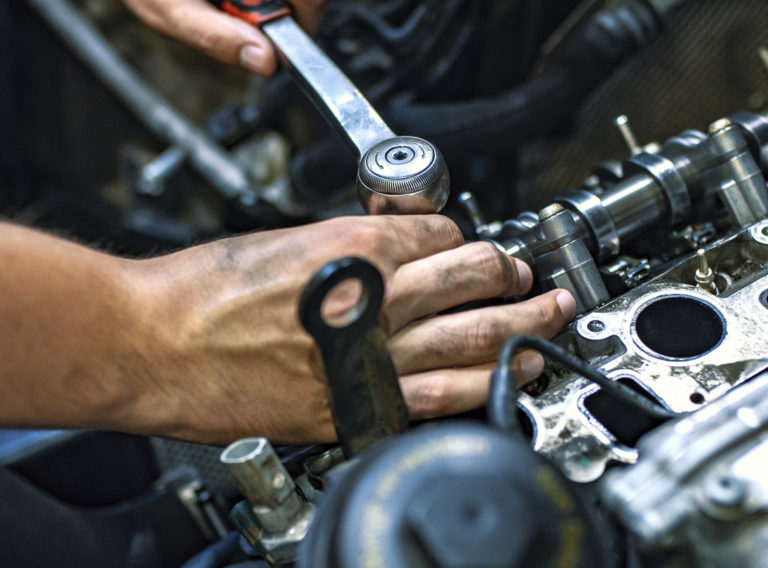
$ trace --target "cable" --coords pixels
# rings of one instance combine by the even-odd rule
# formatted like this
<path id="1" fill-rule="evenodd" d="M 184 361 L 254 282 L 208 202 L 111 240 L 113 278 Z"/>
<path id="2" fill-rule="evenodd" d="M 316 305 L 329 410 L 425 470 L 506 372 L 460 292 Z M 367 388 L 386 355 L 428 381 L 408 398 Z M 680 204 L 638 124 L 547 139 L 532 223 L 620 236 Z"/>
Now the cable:
<path id="1" fill-rule="evenodd" d="M 654 419 L 665 421 L 683 415 L 674 413 L 655 404 L 622 383 L 613 380 L 584 361 L 550 341 L 535 336 L 525 335 L 512 338 L 505 343 L 499 356 L 497 368 L 492 372 L 487 408 L 489 420 L 495 426 L 506 431 L 520 431 L 516 413 L 517 393 L 517 377 L 510 367 L 514 353 L 521 348 L 532 349 L 572 371 L 597 384 L 608 394 L 623 402 L 636 408 Z"/>

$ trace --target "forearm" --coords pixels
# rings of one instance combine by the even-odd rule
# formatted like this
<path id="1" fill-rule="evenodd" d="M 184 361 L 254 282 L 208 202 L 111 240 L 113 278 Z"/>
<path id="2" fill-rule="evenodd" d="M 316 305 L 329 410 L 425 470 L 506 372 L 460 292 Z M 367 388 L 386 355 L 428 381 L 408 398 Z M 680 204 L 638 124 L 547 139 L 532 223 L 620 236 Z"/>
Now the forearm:
<path id="1" fill-rule="evenodd" d="M 146 316 L 139 311 L 141 303 L 134 300 L 136 291 L 127 275 L 130 261 L 120 259 L 35 231 L 6 223 L 0 223 L 0 416 L 0 425 L 46 427 L 117 427 L 135 405 L 139 393 L 129 378 L 146 367 L 143 359 L 146 346 Z"/>
<path id="2" fill-rule="evenodd" d="M 453 222 L 440 216 L 383 216 L 336 219 L 298 228 L 266 232 L 209 243 L 167 256 L 141 261 L 120 259 L 22 227 L 0 224 L 0 425 L 110 429 L 220 444 L 245 436 L 262 435 L 286 443 L 331 442 L 335 437 L 318 350 L 299 322 L 296 308 L 308 278 L 326 262 L 347 255 L 369 258 L 384 274 L 387 290 L 381 316 L 389 336 L 388 343 L 412 418 L 420 419 L 469 410 L 484 403 L 491 366 L 501 345 L 509 336 L 533 333 L 551 338 L 575 313 L 575 302 L 567 292 L 557 290 L 520 303 L 443 315 L 446 309 L 475 300 L 525 294 L 532 284 L 531 270 L 484 242 L 461 246 L 463 237 Z M 530 381 L 542 372 L 541 356 L 521 353 L 512 364 L 519 376 Z M 339 299 L 339 314 L 351 308 L 352 297 Z"/>

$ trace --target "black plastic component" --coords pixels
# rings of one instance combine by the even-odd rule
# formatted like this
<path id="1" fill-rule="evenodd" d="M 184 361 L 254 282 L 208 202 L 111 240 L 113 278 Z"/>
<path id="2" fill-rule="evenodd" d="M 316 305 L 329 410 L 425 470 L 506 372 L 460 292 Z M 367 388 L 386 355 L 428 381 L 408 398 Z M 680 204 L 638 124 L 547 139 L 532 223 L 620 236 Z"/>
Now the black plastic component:
<path id="1" fill-rule="evenodd" d="M 570 483 L 530 449 L 524 441 L 479 424 L 453 422 L 425 427 L 378 445 L 361 456 L 361 462 L 337 482 L 322 504 L 311 530 L 300 549 L 299 568 L 349 568 L 367 565 L 366 560 L 376 560 L 375 565 L 408 568 L 422 567 L 471 568 L 551 567 L 565 565 L 575 568 L 606 566 L 606 552 L 592 522 Z"/>
<path id="2" fill-rule="evenodd" d="M 405 131 L 430 140 L 450 155 L 450 149 L 457 146 L 485 153 L 504 153 L 523 142 L 561 128 L 591 91 L 614 72 L 626 60 L 640 51 L 661 33 L 664 21 L 670 12 L 684 3 L 679 0 L 655 7 L 643 0 L 623 0 L 611 4 L 596 13 L 569 34 L 548 59 L 545 71 L 519 87 L 492 98 L 453 102 L 395 105 L 382 110 L 383 117 L 395 131 Z"/>
<path id="3" fill-rule="evenodd" d="M 0 467 L 0 566 L 9 567 L 14 566 L 37 567 L 62 566 L 84 568 L 100 568 L 116 566 L 127 568 L 162 568 L 179 565 L 203 546 L 206 541 L 191 516 L 175 494 L 167 490 L 151 491 L 136 499 L 108 507 L 84 508 L 74 507 L 52 497 L 11 471 Z"/>
<path id="4" fill-rule="evenodd" d="M 135 497 L 148 490 L 158 475 L 157 469 L 148 438 L 114 432 L 94 431 L 80 434 L 9 464 L 10 468 L 50 495 L 71 505 L 81 507 L 98 507 L 109 506 Z"/>

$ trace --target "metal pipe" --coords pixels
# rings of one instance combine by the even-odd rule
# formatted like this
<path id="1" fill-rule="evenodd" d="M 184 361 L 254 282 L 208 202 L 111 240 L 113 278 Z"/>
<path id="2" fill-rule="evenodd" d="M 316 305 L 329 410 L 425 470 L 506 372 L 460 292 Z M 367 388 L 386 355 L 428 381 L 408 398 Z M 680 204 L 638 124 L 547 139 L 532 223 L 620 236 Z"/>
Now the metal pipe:
<path id="1" fill-rule="evenodd" d="M 227 198 L 239 198 L 243 203 L 252 204 L 256 201 L 255 191 L 245 173 L 220 146 L 215 143 L 203 130 L 192 123 L 165 100 L 134 70 L 126 63 L 82 13 L 69 0 L 26 0 L 62 39 L 129 108 L 133 113 L 159 137 L 184 149 L 194 167 Z"/>
<path id="2" fill-rule="evenodd" d="M 663 190 L 654 179 L 646 175 L 636 175 L 617 184 L 600 197 L 603 205 L 610 215 L 620 239 L 631 237 L 664 218 L 668 215 L 668 205 Z"/>

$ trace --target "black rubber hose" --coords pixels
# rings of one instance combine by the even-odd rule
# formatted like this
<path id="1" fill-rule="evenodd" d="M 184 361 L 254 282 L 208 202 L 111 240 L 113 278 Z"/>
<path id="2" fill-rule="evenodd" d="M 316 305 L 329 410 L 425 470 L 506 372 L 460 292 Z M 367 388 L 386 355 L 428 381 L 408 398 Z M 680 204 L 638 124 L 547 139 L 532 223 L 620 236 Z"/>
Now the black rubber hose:
<path id="1" fill-rule="evenodd" d="M 425 137 L 440 147 L 460 146 L 485 153 L 505 152 L 535 136 L 550 132 L 560 126 L 573 112 L 593 89 L 612 74 L 626 59 L 638 52 L 662 32 L 664 20 L 672 10 L 684 2 L 678 1 L 659 7 L 643 0 L 625 0 L 596 13 L 568 36 L 550 57 L 545 71 L 522 86 L 493 98 L 447 103 L 394 105 L 384 110 L 383 115 L 394 131 Z"/>
<path id="2" fill-rule="evenodd" d="M 648 416 L 661 421 L 665 421 L 682 415 L 673 412 L 661 407 L 619 382 L 612 380 L 583 360 L 550 341 L 534 336 L 526 335 L 512 338 L 506 342 L 500 354 L 497 367 L 492 374 L 487 405 L 488 418 L 493 425 L 505 431 L 520 431 L 517 416 L 517 378 L 510 366 L 514 353 L 518 350 L 525 348 L 534 350 L 600 386 L 603 391 L 621 401 L 636 408 Z"/>

